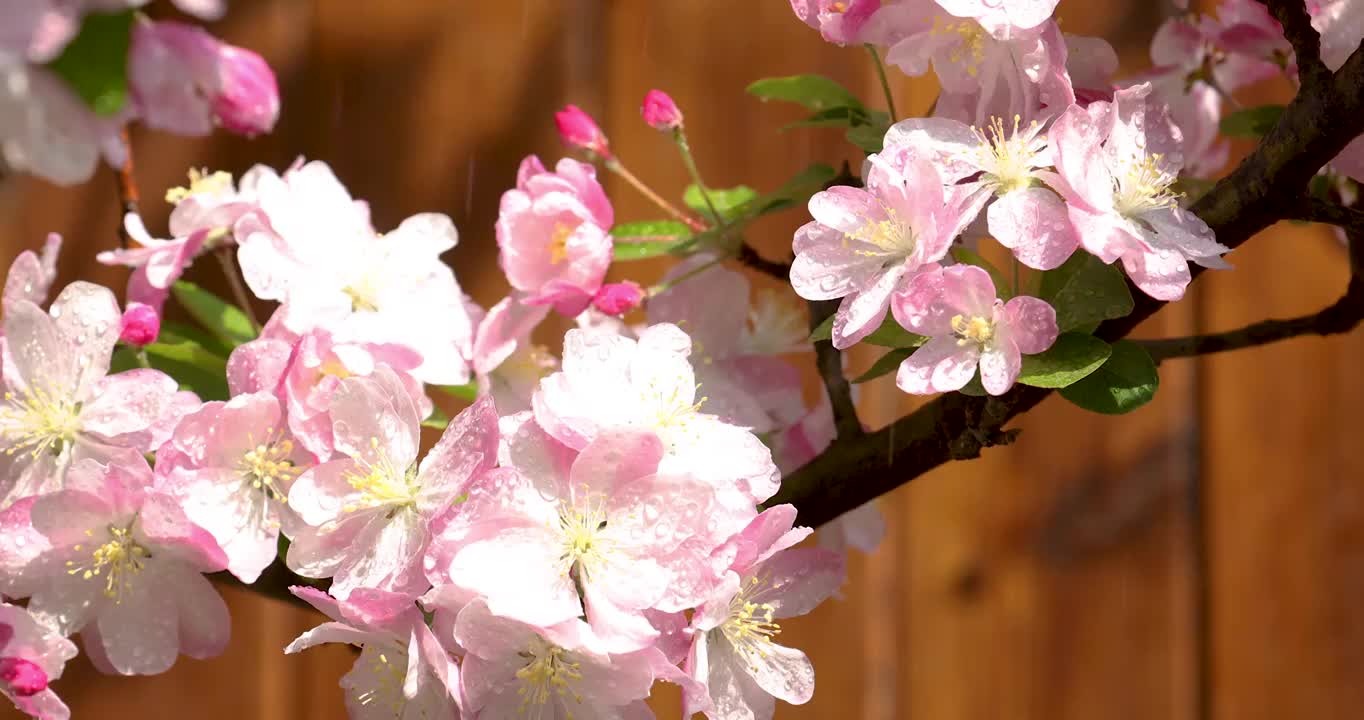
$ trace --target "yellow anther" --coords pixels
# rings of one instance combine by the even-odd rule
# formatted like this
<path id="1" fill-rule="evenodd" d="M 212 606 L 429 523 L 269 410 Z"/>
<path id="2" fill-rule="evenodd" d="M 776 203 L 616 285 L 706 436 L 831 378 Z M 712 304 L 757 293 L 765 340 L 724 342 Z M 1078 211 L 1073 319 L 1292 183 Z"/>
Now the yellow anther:
<path id="1" fill-rule="evenodd" d="M 101 576 L 105 579 L 104 595 L 117 603 L 121 602 L 133 579 L 143 568 L 151 553 L 136 542 L 129 527 L 110 526 L 108 530 L 110 540 L 95 548 L 91 556 L 91 564 L 79 565 L 73 561 L 66 561 L 67 573 L 87 581 Z M 77 545 L 73 549 L 80 553 L 83 546 Z M 88 530 L 86 535 L 93 535 Z"/>
<path id="2" fill-rule="evenodd" d="M 958 336 L 958 345 L 964 345 L 969 343 L 986 344 L 994 337 L 994 322 L 978 315 L 967 318 L 961 315 L 956 315 L 951 320 L 952 331 Z"/>

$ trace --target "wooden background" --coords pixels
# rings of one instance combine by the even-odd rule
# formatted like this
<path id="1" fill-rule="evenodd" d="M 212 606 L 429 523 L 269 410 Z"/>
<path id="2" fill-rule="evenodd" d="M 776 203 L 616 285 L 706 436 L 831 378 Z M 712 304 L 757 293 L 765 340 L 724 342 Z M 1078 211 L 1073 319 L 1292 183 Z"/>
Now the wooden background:
<path id="1" fill-rule="evenodd" d="M 784 640 L 813 656 L 819 687 L 809 706 L 779 708 L 778 718 L 975 720 L 1357 718 L 1364 707 L 1364 464 L 1359 451 L 1364 335 L 1326 341 L 1311 339 L 1215 358 L 1167 362 L 1158 401 L 1131 416 L 1105 419 L 1052 399 L 1028 416 L 1019 443 L 926 476 L 882 500 L 891 531 L 878 553 L 853 559 L 846 596 L 785 627 Z M 250 142 L 221 136 L 195 141 L 136 131 L 134 141 L 149 228 L 163 228 L 167 208 L 156 199 L 192 165 L 240 173 L 256 161 L 283 168 L 298 155 L 329 161 L 357 197 L 369 199 L 380 229 L 422 210 L 450 213 L 463 234 L 449 258 L 466 288 L 486 306 L 504 294 L 492 229 L 498 202 L 523 154 L 560 155 L 550 113 L 564 102 L 577 102 L 601 119 L 618 153 L 655 186 L 675 195 L 685 177 L 666 141 L 638 120 L 638 101 L 651 86 L 669 90 L 684 109 L 701 166 L 712 184 L 772 188 L 811 161 L 838 161 L 849 153 L 835 131 L 773 132 L 799 112 L 747 99 L 742 88 L 758 77 L 809 72 L 831 75 L 879 105 L 879 94 L 864 52 L 830 46 L 795 20 L 784 0 L 551 0 L 354 2 L 350 0 L 235 0 L 218 33 L 262 52 L 279 71 L 285 112 L 276 134 Z M 227 655 L 207 663 L 184 659 L 157 678 L 105 678 L 76 661 L 58 687 L 79 718 L 320 719 L 343 716 L 336 682 L 354 656 L 330 647 L 287 658 L 278 650 L 319 617 L 241 592 L 229 592 L 235 633 Z M 1232 255 L 1235 271 L 1207 274 L 1189 300 L 1164 312 L 1143 329 L 1152 335 L 1228 328 L 1267 316 L 1308 312 L 1333 300 L 1345 283 L 1344 254 L 1321 228 L 1279 227 Z M 0 183 L 0 263 L 56 230 L 67 236 L 60 280 L 93 279 L 121 288 L 124 273 L 95 265 L 93 253 L 112 244 L 118 214 L 112 177 L 106 171 L 85 187 L 66 190 L 15 177 Z M 1107 36 L 1120 46 L 1127 73 L 1145 68 L 1145 44 L 1162 12 L 1151 3 L 1065 1 L 1060 11 L 1066 31 Z M 886 378 L 863 388 L 863 417 L 879 426 L 913 406 Z M 785 254 L 802 213 L 791 212 L 760 224 L 752 237 L 771 256 Z M 930 82 L 898 79 L 894 85 L 901 111 L 924 112 L 935 93 Z M 658 215 L 626 187 L 607 181 L 621 221 Z M 656 701 L 663 717 L 676 717 L 669 694 Z M 192 276 L 213 285 L 212 263 Z M 858 352 L 855 371 L 872 361 Z"/>

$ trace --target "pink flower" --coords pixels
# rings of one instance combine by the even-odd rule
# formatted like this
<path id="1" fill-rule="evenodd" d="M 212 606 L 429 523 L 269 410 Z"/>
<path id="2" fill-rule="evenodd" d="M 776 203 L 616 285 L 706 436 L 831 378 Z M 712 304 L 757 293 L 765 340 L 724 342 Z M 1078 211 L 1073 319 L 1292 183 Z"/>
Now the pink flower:
<path id="1" fill-rule="evenodd" d="M 549 306 L 525 305 L 514 295 L 500 301 L 479 321 L 473 345 L 471 364 L 478 380 L 480 394 L 491 396 L 500 414 L 507 415 L 530 409 L 531 398 L 541 379 L 557 368 L 558 362 L 545 348 L 531 343 L 531 332 L 548 314 Z"/>
<path id="2" fill-rule="evenodd" d="M 450 269 L 438 257 L 456 244 L 457 231 L 448 217 L 430 212 L 409 217 L 394 231 L 379 236 L 370 225 L 367 205 L 352 198 L 325 163 L 313 162 L 293 167 L 281 177 L 263 168 L 254 177 L 253 190 L 262 212 L 243 216 L 234 228 L 239 247 L 238 256 L 245 280 L 258 297 L 283 301 L 281 321 L 290 332 L 301 334 L 317 327 L 328 329 L 339 343 L 389 343 L 410 347 L 421 355 L 422 363 L 413 374 L 424 382 L 457 385 L 470 381 L 467 360 L 473 329 L 467 301 Z"/>
<path id="3" fill-rule="evenodd" d="M 49 687 L 50 683 L 60 678 L 66 662 L 77 655 L 75 644 L 37 622 L 25 609 L 0 602 L 0 693 L 10 699 L 21 712 L 40 720 L 67 720 L 70 711 Z"/>
<path id="4" fill-rule="evenodd" d="M 429 522 L 444 511 L 495 463 L 498 437 L 496 412 L 488 400 L 480 400 L 452 420 L 439 442 L 418 465 L 419 417 L 407 391 L 393 373 L 382 367 L 369 377 L 354 377 L 341 381 L 330 404 L 336 453 L 344 457 L 311 468 L 295 481 L 287 501 L 304 523 L 293 535 L 287 558 L 288 567 L 306 577 L 332 577 L 331 594 L 343 599 L 357 587 L 373 588 L 415 596 L 428 588 L 419 563 L 430 535 Z"/>
<path id="5" fill-rule="evenodd" d="M 438 642 L 409 597 L 373 590 L 357 590 L 346 600 L 340 602 L 313 588 L 295 587 L 290 590 L 332 620 L 298 636 L 284 650 L 289 655 L 321 644 L 342 643 L 361 648 L 353 667 L 341 680 L 348 716 L 360 720 L 386 720 L 394 718 L 457 718 L 460 668 Z"/>
<path id="6" fill-rule="evenodd" d="M 568 146 L 588 151 L 604 159 L 612 158 L 607 139 L 593 118 L 575 105 L 569 104 L 555 114 L 555 123 L 561 139 Z"/>
<path id="7" fill-rule="evenodd" d="M 227 402 L 208 402 L 182 419 L 169 441 L 158 450 L 156 464 L 159 488 L 177 497 L 187 517 L 210 533 L 227 556 L 227 569 L 245 583 L 252 583 L 276 557 L 281 524 L 292 528 L 298 524 L 295 513 L 285 503 L 294 480 L 311 464 L 307 455 L 298 451 L 286 431 L 279 402 L 267 393 L 256 393 L 238 396 Z"/>
<path id="8" fill-rule="evenodd" d="M 683 669 L 701 684 L 704 694 L 694 692 L 685 694 L 684 716 L 703 711 L 711 720 L 745 720 L 772 717 L 776 698 L 794 704 L 804 704 L 813 696 L 814 670 L 804 653 L 772 642 L 781 629 L 776 620 L 806 614 L 834 593 L 844 580 L 843 560 L 838 554 L 822 549 L 787 549 L 811 533 L 808 528 L 791 529 L 796 515 L 794 507 L 783 504 L 765 511 L 731 542 L 734 558 L 721 586 L 693 613 L 694 642 Z"/>
<path id="9" fill-rule="evenodd" d="M 901 363 L 896 384 L 907 393 L 920 394 L 958 390 L 970 382 L 979 364 L 983 387 L 992 395 L 1001 395 L 1013 385 L 1021 370 L 1021 355 L 1041 353 L 1054 343 L 1058 333 L 1054 310 L 1046 302 L 1027 296 L 1014 297 L 1006 304 L 997 297 L 995 287 L 987 272 L 975 266 L 957 265 L 918 275 L 894 298 L 893 309 L 897 321 L 909 331 L 932 338 Z"/>
<path id="10" fill-rule="evenodd" d="M 302 336 L 295 344 L 282 380 L 282 399 L 286 404 L 289 429 L 302 446 L 322 461 L 331 459 L 333 454 L 333 422 L 330 410 L 336 389 L 348 377 L 368 377 L 384 366 L 391 371 L 403 387 L 420 419 L 429 416 L 433 405 L 423 392 L 422 384 L 412 375 L 421 364 L 421 356 L 411 349 L 402 345 L 377 343 L 339 342 L 325 329 L 317 328 Z"/>
<path id="11" fill-rule="evenodd" d="M 1072 82 L 1076 103 L 1085 106 L 1097 100 L 1112 101 L 1114 89 L 1114 76 L 1118 70 L 1119 62 L 1116 52 L 1111 44 L 1102 38 L 1065 34 L 1064 38 L 1066 49 L 1066 70 Z"/>
<path id="12" fill-rule="evenodd" d="M 65 488 L 26 505 L 32 528 L 44 537 L 47 550 L 22 567 L 8 573 L 3 589 L 6 595 L 29 598 L 29 611 L 41 622 L 66 635 L 82 631 L 86 652 L 98 669 L 121 674 L 157 674 L 170 668 L 179 652 L 200 659 L 220 654 L 228 642 L 229 620 L 226 605 L 203 574 L 224 569 L 227 559 L 209 533 L 188 520 L 171 497 L 148 490 L 152 479 L 144 460 L 140 467 L 104 465 L 86 459 L 73 465 Z"/>
<path id="13" fill-rule="evenodd" d="M 247 136 L 268 132 L 273 128 L 279 112 L 279 96 L 274 74 L 262 58 L 253 52 L 223 43 L 199 27 L 176 22 L 139 20 L 134 23 L 128 68 L 130 88 L 138 103 L 141 117 L 151 127 L 190 136 L 207 135 L 216 125 Z"/>
<path id="14" fill-rule="evenodd" d="M 655 432 L 663 442 L 666 454 L 660 462 L 660 473 L 696 476 L 717 488 L 724 508 L 751 516 L 753 506 L 774 494 L 780 481 L 769 451 L 751 432 L 703 411 L 708 398 L 698 397 L 694 372 L 688 357 L 691 351 L 690 338 L 675 325 L 665 323 L 646 328 L 637 340 L 599 331 L 571 330 L 565 335 L 562 370 L 544 379 L 533 399 L 535 420 L 551 437 L 578 451 L 609 430 L 631 429 Z"/>
<path id="15" fill-rule="evenodd" d="M 1046 19 L 1054 2 L 986 2 L 982 0 L 902 0 L 887 3 L 871 17 L 863 31 L 865 40 L 888 48 L 885 59 L 913 77 L 924 74 L 931 65 L 943 86 L 935 114 L 985 126 L 991 117 L 1011 118 L 1017 114 L 1023 121 L 1039 120 L 1066 107 L 1075 97 L 1066 70 L 1066 44 L 1055 22 Z M 1019 26 L 1008 23 L 1014 17 L 1030 22 L 1040 17 L 1036 25 Z"/>
<path id="16" fill-rule="evenodd" d="M 11 169 L 33 174 L 60 185 L 74 185 L 88 180 L 93 174 L 101 158 L 114 167 L 122 166 L 127 157 L 127 149 L 120 136 L 120 127 L 135 116 L 135 110 L 129 106 L 110 116 L 97 115 L 61 78 L 41 65 L 0 64 L 0 156 Z"/>
<path id="17" fill-rule="evenodd" d="M 893 147 L 890 152 L 870 156 L 865 189 L 840 186 L 813 195 L 808 206 L 814 220 L 797 230 L 793 248 L 796 254 L 790 277 L 797 295 L 810 300 L 842 299 L 833 327 L 833 344 L 840 349 L 848 348 L 876 329 L 884 318 L 893 292 L 907 278 L 925 266 L 943 258 L 964 224 L 955 209 L 947 206 L 941 176 L 933 165 L 903 148 Z"/>
<path id="18" fill-rule="evenodd" d="M 636 283 L 628 281 L 617 283 L 611 283 L 602 286 L 592 298 L 592 305 L 605 314 L 616 316 L 622 316 L 640 305 L 645 297 L 643 289 Z"/>
<path id="19" fill-rule="evenodd" d="M 1069 215 L 1085 249 L 1109 264 L 1120 258 L 1134 283 L 1153 298 L 1169 301 L 1181 298 L 1191 278 L 1188 261 L 1215 268 L 1229 267 L 1219 256 L 1229 250 L 1216 242 L 1210 229 L 1201 219 L 1178 206 L 1178 196 L 1170 190 L 1181 168 L 1178 141 L 1166 118 L 1148 106 L 1149 85 L 1144 84 L 1117 91 L 1113 103 L 1095 102 L 1087 108 L 1071 107 L 1051 127 L 1049 138 L 1058 174 L 1045 178 L 1067 201 Z"/>
<path id="20" fill-rule="evenodd" d="M 1338 71 L 1364 38 L 1364 3 L 1359 0 L 1315 0 L 1307 3 L 1312 19 L 1312 25 L 1321 34 L 1321 56 L 1328 69 Z"/>
<path id="21" fill-rule="evenodd" d="M 682 113 L 670 96 L 666 93 L 657 89 L 652 89 L 646 94 L 641 107 L 641 113 L 647 125 L 661 131 L 671 131 L 683 126 L 684 119 Z"/>
<path id="22" fill-rule="evenodd" d="M 931 158 L 957 202 L 965 223 L 972 222 L 985 207 L 989 233 L 1026 265 L 1043 271 L 1059 267 L 1079 245 L 1079 239 L 1067 218 L 1066 204 L 1056 193 L 1042 185 L 1040 170 L 1052 163 L 1042 126 L 1037 121 L 1021 129 L 1016 118 L 1011 133 L 997 117 L 985 131 L 947 118 L 908 119 L 893 126 L 886 136 L 886 146 L 906 145 L 914 154 Z"/>
<path id="23" fill-rule="evenodd" d="M 89 283 L 75 282 L 63 290 L 48 313 L 27 300 L 16 300 L 7 307 L 4 325 L 7 355 L 2 374 L 6 392 L 0 411 L 0 508 L 19 498 L 62 488 L 68 467 L 84 457 L 107 462 L 141 462 L 140 453 L 152 451 L 168 435 L 167 415 L 179 407 L 176 382 L 158 370 L 136 369 L 106 377 L 113 349 L 121 333 L 121 314 L 110 290 Z"/>
<path id="24" fill-rule="evenodd" d="M 826 41 L 841 45 L 849 45 L 864 42 L 861 32 L 867 21 L 882 4 L 882 0 L 791 0 L 792 9 L 801 20 L 811 27 L 819 31 Z"/>
<path id="25" fill-rule="evenodd" d="M 717 543 L 688 542 L 707 533 L 714 511 L 714 489 L 690 476 L 664 474 L 659 467 L 665 451 L 661 440 L 651 432 L 625 429 L 603 433 L 577 454 L 546 435 L 534 422 L 526 421 L 507 439 L 512 469 L 498 470 L 489 484 L 477 490 L 444 528 L 426 563 L 435 580 L 448 576 L 457 586 L 484 597 L 492 613 L 546 628 L 585 615 L 602 649 L 619 653 L 648 647 L 659 634 L 642 614 L 646 609 L 683 610 L 697 601 L 689 587 L 706 568 L 706 558 Z"/>
<path id="26" fill-rule="evenodd" d="M 3 305 L 7 308 L 11 304 L 19 300 L 25 300 L 36 305 L 40 305 L 46 302 L 51 286 L 57 275 L 57 260 L 62 241 L 61 235 L 51 232 L 47 237 L 39 256 L 30 250 L 24 250 L 15 259 L 11 265 L 4 283 L 3 296 Z"/>
<path id="27" fill-rule="evenodd" d="M 487 719 L 531 717 L 547 720 L 571 720 L 575 718 L 614 720 L 653 716 L 642 705 L 655 679 L 654 664 L 665 663 L 654 648 L 624 655 L 609 655 L 587 649 L 583 636 L 587 627 L 577 619 L 544 629 L 493 614 L 482 600 L 467 605 L 459 614 L 454 635 L 467 650 L 461 669 L 466 699 L 465 711 Z"/>
<path id="28" fill-rule="evenodd" d="M 139 348 L 155 342 L 159 334 L 160 328 L 160 318 L 156 309 L 143 303 L 131 302 L 124 312 L 121 321 L 119 341 Z"/>
<path id="29" fill-rule="evenodd" d="M 516 188 L 503 194 L 496 228 L 499 248 L 499 263 L 513 288 L 526 294 L 522 302 L 553 305 L 558 312 L 571 317 L 583 311 L 600 288 L 612 257 L 612 243 L 608 232 L 614 220 L 612 208 L 596 178 L 594 167 L 568 158 L 560 160 L 554 172 L 547 172 L 536 156 L 528 156 L 521 164 Z"/>

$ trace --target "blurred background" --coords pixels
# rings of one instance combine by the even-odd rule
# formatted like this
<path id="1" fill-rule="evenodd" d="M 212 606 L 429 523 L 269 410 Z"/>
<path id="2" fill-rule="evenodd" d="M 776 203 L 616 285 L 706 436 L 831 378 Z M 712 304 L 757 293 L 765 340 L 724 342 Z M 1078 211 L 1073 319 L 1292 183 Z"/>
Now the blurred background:
<path id="1" fill-rule="evenodd" d="M 1207 359 L 1166 361 L 1156 402 L 1127 417 L 1098 417 L 1054 398 L 1026 416 L 1020 441 L 918 479 L 880 501 L 891 529 L 877 553 L 853 556 L 844 596 L 783 627 L 783 643 L 806 650 L 818 670 L 816 697 L 805 707 L 778 706 L 777 718 L 973 720 L 1359 718 L 1364 704 L 1364 457 L 1360 455 L 1364 333 L 1329 340 L 1311 338 Z M 513 185 L 518 161 L 532 152 L 551 162 L 561 155 L 551 111 L 573 101 L 600 119 L 617 154 L 664 195 L 679 196 L 686 176 L 668 140 L 639 121 L 638 102 L 652 86 L 669 91 L 683 109 L 699 163 L 711 185 L 772 189 L 809 163 L 856 160 L 837 130 L 775 130 L 803 116 L 799 108 L 759 103 L 742 92 L 757 77 L 815 72 L 836 78 L 878 108 L 881 94 L 865 51 L 828 45 L 795 18 L 785 0 L 401 0 L 234 0 L 214 33 L 264 54 L 279 74 L 284 113 L 275 134 L 250 141 L 223 135 L 197 140 L 135 130 L 132 139 L 147 225 L 163 234 L 168 207 L 159 198 L 194 166 L 240 173 L 258 161 L 282 169 L 299 156 L 328 161 L 357 198 L 367 199 L 381 231 L 420 211 L 448 212 L 461 230 L 460 245 L 447 256 L 466 290 L 487 307 L 505 294 L 492 231 L 501 192 Z M 207 663 L 182 658 L 168 674 L 150 678 L 104 678 L 78 659 L 57 686 L 77 718 L 327 719 L 345 716 L 337 682 L 355 656 L 336 645 L 285 658 L 279 650 L 321 616 L 243 591 L 227 590 L 235 631 L 228 653 Z M 1280 225 L 1229 256 L 1236 270 L 1205 274 L 1186 301 L 1168 308 L 1141 328 L 1146 337 L 1221 330 L 1264 318 L 1311 312 L 1335 300 L 1347 280 L 1343 249 L 1320 227 Z M 125 270 L 96 265 L 94 252 L 115 245 L 119 212 L 113 172 L 106 168 L 86 186 L 66 190 L 16 176 L 0 181 L 0 264 L 39 244 L 49 230 L 64 234 L 60 284 L 82 277 L 123 290 Z M 1119 50 L 1125 76 L 1147 68 L 1147 44 L 1166 10 L 1163 2 L 1063 0 L 1059 13 L 1063 30 L 1108 38 Z M 862 418 L 879 427 L 915 406 L 887 377 L 862 387 Z M 807 219 L 797 209 L 759 221 L 749 238 L 769 257 L 789 256 L 791 232 Z M 932 81 L 891 77 L 901 114 L 925 113 L 937 92 Z M 659 212 L 609 176 L 605 181 L 620 222 L 656 218 Z M 677 717 L 676 694 L 664 687 L 654 703 L 662 718 Z M 214 263 L 201 263 L 188 278 L 221 289 Z M 633 280 L 653 280 L 661 266 L 630 265 Z M 851 371 L 859 374 L 876 356 L 854 351 Z M 538 338 L 552 344 L 564 327 L 548 323 Z M 1286 88 L 1265 87 L 1258 101 L 1282 100 Z"/>

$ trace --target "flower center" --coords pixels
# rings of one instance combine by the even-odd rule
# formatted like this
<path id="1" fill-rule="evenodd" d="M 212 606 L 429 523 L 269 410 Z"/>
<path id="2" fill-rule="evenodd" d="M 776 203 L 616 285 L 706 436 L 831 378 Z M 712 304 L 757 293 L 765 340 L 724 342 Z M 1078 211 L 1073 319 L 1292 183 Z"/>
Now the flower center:
<path id="1" fill-rule="evenodd" d="M 576 228 L 564 222 L 556 222 L 548 246 L 551 264 L 556 265 L 567 259 L 567 241 Z"/>
<path id="2" fill-rule="evenodd" d="M 1024 132 L 1020 133 L 1020 116 L 1014 115 L 1012 132 L 1006 136 L 1003 120 L 992 116 L 990 123 L 984 131 L 979 128 L 971 128 L 981 144 L 976 149 L 977 159 L 998 195 L 1031 186 L 1034 182 L 1033 170 L 1037 167 L 1036 157 L 1043 143 L 1037 139 L 1041 127 L 1034 121 Z"/>
<path id="3" fill-rule="evenodd" d="M 343 288 L 342 292 L 351 300 L 352 312 L 376 312 L 380 309 L 377 304 L 376 291 L 369 280 L 366 278 L 356 285 L 350 285 Z"/>
<path id="4" fill-rule="evenodd" d="M 962 64 L 969 76 L 976 77 L 979 72 L 979 67 L 984 58 L 984 51 L 987 34 L 983 27 L 975 20 L 960 18 L 945 18 L 940 15 L 934 18 L 934 23 L 930 32 L 930 36 L 958 35 L 959 39 L 948 51 L 947 59 L 953 64 Z"/>
<path id="5" fill-rule="evenodd" d="M 380 706 L 388 708 L 394 717 L 400 716 L 407 701 L 403 691 L 406 674 L 407 659 L 406 652 L 400 648 L 392 647 L 387 652 L 367 649 L 364 655 L 370 655 L 369 662 L 374 683 L 372 687 L 358 694 L 357 698 L 362 706 Z M 361 663 L 365 660 L 362 655 Z"/>
<path id="6" fill-rule="evenodd" d="M 357 502 L 343 506 L 343 512 L 354 512 L 358 510 L 389 506 L 405 507 L 415 505 L 419 489 L 417 482 L 417 467 L 415 463 L 405 468 L 399 467 L 385 453 L 379 453 L 377 461 L 371 462 L 356 458 L 357 470 L 348 472 L 344 476 L 350 486 L 362 495 Z M 378 438 L 370 438 L 371 447 L 377 450 L 379 445 Z"/>
<path id="7" fill-rule="evenodd" d="M 274 438 L 269 442 L 258 444 L 244 454 L 237 468 L 243 479 L 254 490 L 258 490 L 269 500 L 287 503 L 288 486 L 301 474 L 290 458 L 295 448 L 290 440 L 277 438 L 274 429 L 267 429 L 267 437 Z"/>
<path id="8" fill-rule="evenodd" d="M 120 604 L 123 595 L 131 586 L 133 578 L 140 573 L 150 555 L 147 549 L 137 543 L 133 538 L 130 526 L 124 527 L 108 526 L 109 540 L 94 548 L 89 565 L 80 565 L 70 560 L 65 563 L 68 574 L 87 580 L 103 577 L 105 581 L 104 595 Z M 84 552 L 88 545 L 78 543 L 72 549 L 79 553 Z M 95 533 L 87 529 L 86 536 L 93 538 Z"/>
<path id="9" fill-rule="evenodd" d="M 1139 158 L 1133 158 L 1121 164 L 1118 172 L 1114 173 L 1114 208 L 1120 214 L 1129 218 L 1147 211 L 1176 206 L 1180 195 L 1169 190 L 1176 179 L 1176 175 L 1165 170 L 1161 164 L 1163 154 L 1146 155 L 1142 153 Z"/>
<path id="10" fill-rule="evenodd" d="M 870 251 L 858 251 L 858 255 L 877 256 L 889 255 L 895 258 L 901 258 L 909 256 L 915 248 L 915 237 L 912 229 L 907 227 L 897 219 L 894 209 L 885 207 L 886 219 L 880 221 L 864 223 L 853 237 L 881 249 L 882 252 Z"/>
<path id="11" fill-rule="evenodd" d="M 524 683 L 516 692 L 522 699 L 521 703 L 522 713 L 532 704 L 544 706 L 554 695 L 565 700 L 570 699 L 581 704 L 583 697 L 573 689 L 571 684 L 582 679 L 581 664 L 568 658 L 565 649 L 549 644 L 538 636 L 527 650 L 517 654 L 530 662 L 515 672 L 516 677 Z"/>
<path id="12" fill-rule="evenodd" d="M 591 570 L 603 560 L 614 544 L 603 532 L 607 526 L 607 518 L 604 504 L 597 500 L 588 502 L 584 508 L 565 506 L 560 510 L 560 529 L 563 541 L 562 559 L 572 571 L 577 573 L 577 580 L 586 581 L 590 576 Z"/>
<path id="13" fill-rule="evenodd" d="M 965 345 L 973 343 L 984 345 L 993 339 L 995 332 L 994 322 L 983 317 L 973 316 L 968 319 L 962 315 L 955 315 L 951 320 L 951 326 L 954 333 L 958 338 L 958 345 Z"/>
<path id="14" fill-rule="evenodd" d="M 771 603 L 755 603 L 750 600 L 763 584 L 762 580 L 754 576 L 730 601 L 728 618 L 720 627 L 723 636 L 753 665 L 755 658 L 766 658 L 774 636 L 780 633 L 780 626 L 773 620 L 775 608 Z"/>
<path id="15" fill-rule="evenodd" d="M 216 196 L 231 193 L 233 185 L 233 179 L 231 174 L 223 171 L 210 172 L 206 169 L 201 170 L 191 168 L 188 174 L 190 184 L 189 188 L 181 187 L 175 187 L 168 190 L 164 199 L 171 204 L 178 204 L 190 195 L 207 194 Z"/>
<path id="16" fill-rule="evenodd" d="M 12 455 L 21 450 L 28 451 L 34 459 L 45 453 L 59 455 L 72 444 L 81 429 L 80 417 L 81 404 L 66 394 L 50 391 L 35 383 L 18 394 L 9 391 L 4 394 L 5 406 L 0 409 L 0 435 L 4 441 L 6 455 Z"/>

